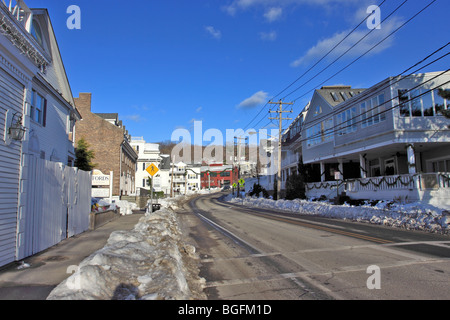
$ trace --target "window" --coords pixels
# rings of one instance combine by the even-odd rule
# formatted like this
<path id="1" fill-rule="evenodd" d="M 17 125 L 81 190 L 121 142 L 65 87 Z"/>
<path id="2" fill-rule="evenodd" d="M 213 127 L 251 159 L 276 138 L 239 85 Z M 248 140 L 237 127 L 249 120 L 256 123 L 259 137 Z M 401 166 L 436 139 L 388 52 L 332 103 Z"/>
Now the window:
<path id="1" fill-rule="evenodd" d="M 418 99 L 418 97 L 420 94 L 420 90 L 414 90 L 410 92 L 411 98 L 410 104 L 411 106 L 411 115 L 414 117 L 420 117 L 423 115 L 422 112 L 422 108 L 420 96 Z"/>
<path id="2" fill-rule="evenodd" d="M 30 116 L 32 120 L 44 126 L 46 125 L 46 113 L 47 103 L 46 99 L 34 90 L 32 92 L 32 98 L 30 112 Z"/>
<path id="3" fill-rule="evenodd" d="M 441 115 L 443 114 L 439 112 L 448 108 L 448 100 L 446 100 L 438 94 L 438 91 L 434 91 L 434 100 L 435 114 L 437 115 Z M 449 91 L 449 89 L 447 89 L 443 91 Z"/>
<path id="4" fill-rule="evenodd" d="M 384 161 L 385 165 L 385 175 L 387 176 L 396 174 L 395 173 L 395 161 L 392 157 L 391 159 L 387 159 Z"/>
<path id="5" fill-rule="evenodd" d="M 321 122 L 307 129 L 307 143 L 308 147 L 312 147 L 312 146 L 331 141 L 333 139 L 333 135 L 332 131 L 333 123 L 332 119 L 328 119 L 326 120 Z"/>
<path id="6" fill-rule="evenodd" d="M 405 117 L 424 117 L 437 116 L 442 115 L 440 111 L 447 109 L 447 101 L 438 94 L 438 90 L 430 90 L 423 88 L 410 91 L 403 89 L 398 90 L 398 95 L 400 112 L 400 116 Z"/>
<path id="7" fill-rule="evenodd" d="M 369 162 L 369 168 L 371 176 L 372 177 L 382 176 L 381 175 L 380 164 L 379 159 L 375 159 L 370 161 Z"/>
<path id="8" fill-rule="evenodd" d="M 337 124 L 339 129 L 338 134 L 338 135 L 342 135 L 350 133 L 356 131 L 357 127 L 356 122 L 356 107 L 349 109 L 337 115 Z"/>
<path id="9" fill-rule="evenodd" d="M 360 110 L 362 126 L 363 128 L 386 120 L 386 111 L 384 94 L 382 94 L 369 100 L 365 102 L 360 105 Z"/>
<path id="10" fill-rule="evenodd" d="M 432 172 L 450 172 L 450 159 L 444 159 L 442 160 L 436 160 L 431 162 L 432 166 Z"/>
<path id="11" fill-rule="evenodd" d="M 43 41 L 42 32 L 39 23 L 35 20 L 32 21 L 32 26 L 31 33 L 32 35 L 41 46 L 43 47 Z"/>
<path id="12" fill-rule="evenodd" d="M 339 101 L 339 99 L 335 92 L 332 92 L 330 93 L 334 101 L 337 102 Z"/>
<path id="13" fill-rule="evenodd" d="M 321 106 L 317 106 L 315 107 L 314 116 L 315 116 L 322 113 L 322 109 Z"/>
<path id="14" fill-rule="evenodd" d="M 408 117 L 410 116 L 409 101 L 408 103 L 409 98 L 408 94 L 408 90 L 404 89 L 400 89 L 399 91 L 398 89 L 398 96 L 400 108 L 400 115 L 404 117 Z"/>
<path id="15" fill-rule="evenodd" d="M 421 98 L 422 99 L 423 111 L 423 115 L 426 117 L 430 116 L 434 116 L 433 100 L 432 93 L 431 91 L 427 91 Z"/>
<path id="16" fill-rule="evenodd" d="M 346 93 L 344 92 L 340 92 L 340 94 L 344 101 L 349 99 L 348 98 L 348 97 Z"/>

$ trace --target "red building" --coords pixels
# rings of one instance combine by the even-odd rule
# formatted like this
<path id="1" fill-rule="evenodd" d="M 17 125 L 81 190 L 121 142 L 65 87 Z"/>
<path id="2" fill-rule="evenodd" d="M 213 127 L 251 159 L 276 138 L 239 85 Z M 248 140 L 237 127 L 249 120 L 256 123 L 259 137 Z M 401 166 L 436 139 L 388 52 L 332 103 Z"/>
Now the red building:
<path id="1" fill-rule="evenodd" d="M 238 182 L 238 169 L 236 166 L 233 171 L 233 165 L 215 164 L 208 165 L 203 165 L 201 168 L 201 189 L 216 188 L 222 188 L 226 186 L 232 186 L 232 184 Z"/>

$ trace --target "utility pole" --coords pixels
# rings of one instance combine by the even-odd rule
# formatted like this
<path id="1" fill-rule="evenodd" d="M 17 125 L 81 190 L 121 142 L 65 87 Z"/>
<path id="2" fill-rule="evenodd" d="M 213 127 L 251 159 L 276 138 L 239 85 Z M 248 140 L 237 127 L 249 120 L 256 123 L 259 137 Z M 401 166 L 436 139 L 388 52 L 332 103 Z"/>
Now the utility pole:
<path id="1" fill-rule="evenodd" d="M 241 166 L 241 154 L 240 141 L 243 140 L 244 140 L 244 158 L 245 156 L 245 141 L 249 138 L 247 137 L 233 137 L 238 140 L 237 146 L 238 148 L 237 152 L 238 160 L 238 174 L 237 181 L 238 179 L 237 186 L 237 197 L 240 198 L 240 183 L 239 185 Z"/>
<path id="2" fill-rule="evenodd" d="M 277 200 L 279 200 L 281 196 L 281 157 L 282 151 L 281 153 L 282 143 L 282 121 L 285 120 L 293 120 L 290 118 L 283 118 L 283 113 L 290 113 L 294 112 L 292 110 L 288 111 L 284 111 L 283 109 L 283 105 L 291 105 L 295 104 L 293 102 L 287 103 L 282 102 L 282 100 L 277 101 L 279 102 L 271 102 L 270 100 L 269 104 L 272 104 L 279 105 L 279 110 L 275 111 L 268 111 L 271 113 L 278 113 L 278 116 L 274 118 L 269 116 L 269 120 L 279 120 L 278 153 L 278 160 L 277 183 Z"/>
<path id="3" fill-rule="evenodd" d="M 170 191 L 171 189 L 170 194 L 171 199 L 173 196 L 174 198 L 173 182 L 174 178 L 173 180 L 174 174 L 174 167 L 175 157 L 173 157 L 172 162 L 172 171 L 171 178 Z"/>

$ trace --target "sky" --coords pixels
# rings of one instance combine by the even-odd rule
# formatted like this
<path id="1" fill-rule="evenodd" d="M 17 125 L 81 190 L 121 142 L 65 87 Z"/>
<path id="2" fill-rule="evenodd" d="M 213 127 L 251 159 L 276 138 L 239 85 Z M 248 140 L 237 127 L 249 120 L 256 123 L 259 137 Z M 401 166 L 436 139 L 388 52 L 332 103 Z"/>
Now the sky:
<path id="1" fill-rule="evenodd" d="M 200 136 L 204 145 L 210 144 L 203 136 L 205 131 L 216 128 L 226 140 L 226 130 L 276 128 L 275 123 L 269 120 L 270 100 L 293 102 L 291 118 L 296 118 L 311 98 L 314 90 L 324 85 L 344 84 L 357 88 L 368 88 L 389 77 L 397 75 L 448 42 L 450 0 L 438 0 L 371 51 L 336 76 L 332 76 L 401 26 L 433 0 L 430 0 L 244 0 L 136 0 L 131 2 L 111 0 L 25 0 L 29 8 L 48 8 L 74 98 L 85 92 L 92 92 L 92 113 L 117 113 L 132 136 L 141 137 L 152 143 L 170 140 L 174 134 L 184 129 L 194 135 L 194 123 L 201 124 Z M 67 21 L 75 17 L 67 8 L 74 4 L 80 8 L 80 29 L 69 29 Z M 308 70 L 370 14 L 370 18 L 359 26 L 345 41 L 306 74 Z M 448 57 L 421 71 L 442 71 L 448 69 L 450 62 Z M 375 29 L 377 15 L 366 12 L 370 5 L 379 5 L 380 27 Z M 363 40 L 345 54 L 349 48 L 365 36 Z M 283 127 L 287 128 L 291 121 L 283 121 Z M 340 59 L 329 65 L 342 54 Z"/>

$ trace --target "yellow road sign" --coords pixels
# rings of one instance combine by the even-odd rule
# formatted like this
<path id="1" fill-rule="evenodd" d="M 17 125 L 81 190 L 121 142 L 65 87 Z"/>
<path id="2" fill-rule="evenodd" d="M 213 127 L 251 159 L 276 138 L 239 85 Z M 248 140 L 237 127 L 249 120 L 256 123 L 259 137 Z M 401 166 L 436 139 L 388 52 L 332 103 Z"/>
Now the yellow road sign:
<path id="1" fill-rule="evenodd" d="M 149 167 L 147 167 L 146 171 L 153 177 L 159 170 L 157 166 L 156 165 L 152 163 Z"/>

